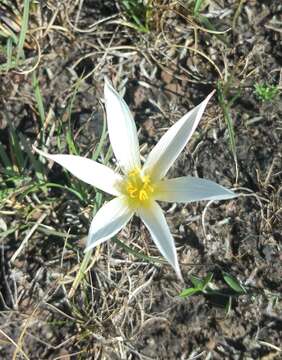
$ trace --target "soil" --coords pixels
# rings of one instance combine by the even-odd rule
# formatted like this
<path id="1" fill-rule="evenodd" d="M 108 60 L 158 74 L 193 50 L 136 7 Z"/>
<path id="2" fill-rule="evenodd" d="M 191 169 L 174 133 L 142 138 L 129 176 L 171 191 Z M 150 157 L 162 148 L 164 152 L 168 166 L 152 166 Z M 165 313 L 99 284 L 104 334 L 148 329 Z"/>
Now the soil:
<path id="1" fill-rule="evenodd" d="M 281 182 L 281 108 L 280 93 L 272 101 L 261 101 L 254 89 L 255 84 L 276 84 L 281 92 L 282 80 L 281 14 L 282 8 L 280 1 L 207 1 L 201 13 L 215 28 L 211 32 L 193 16 L 193 2 L 155 1 L 147 34 L 124 25 L 129 18 L 122 1 L 83 1 L 80 9 L 74 3 L 47 1 L 30 18 L 30 29 L 43 28 L 34 32 L 41 49 L 42 56 L 36 70 L 28 72 L 36 62 L 38 53 L 32 41 L 25 46 L 26 61 L 20 68 L 1 73 L 0 90 L 0 141 L 12 160 L 10 136 L 11 126 L 31 144 L 40 145 L 40 119 L 31 74 L 36 73 L 48 120 L 45 124 L 45 140 L 51 153 L 68 152 L 67 131 L 71 130 L 79 153 L 86 156 L 97 147 L 102 133 L 104 113 L 102 107 L 104 76 L 108 76 L 123 95 L 136 119 L 142 153 L 145 157 L 167 128 L 221 84 L 234 128 L 238 173 L 229 140 L 230 136 L 217 92 L 207 109 L 195 134 L 169 173 L 169 177 L 190 175 L 208 178 L 236 191 L 240 195 L 236 199 L 214 203 L 209 206 L 204 202 L 183 205 L 161 204 L 175 240 L 185 284 L 178 281 L 172 269 L 164 262 L 149 263 L 122 248 L 119 242 L 112 240 L 95 250 L 91 269 L 72 297 L 67 297 L 83 256 L 84 241 L 97 197 L 95 190 L 88 187 L 82 199 L 66 189 L 52 188 L 23 196 L 22 191 L 36 181 L 36 172 L 28 161 L 21 180 L 15 187 L 4 174 L 4 164 L 0 165 L 1 190 L 9 192 L 1 201 L 0 214 L 1 267 L 0 272 L 0 359 L 152 359 L 156 360 L 221 359 L 281 359 L 282 318 L 281 293 L 282 289 Z M 151 256 L 160 256 L 152 240 L 139 219 L 135 218 L 116 238 L 133 249 Z M 184 298 L 178 296 L 184 289 L 192 286 L 191 274 L 202 279 L 209 273 L 213 274 L 214 293 L 200 293 Z M 80 185 L 57 166 L 45 164 L 48 181 L 79 189 Z M 233 292 L 224 280 L 224 273 L 230 274 L 244 286 L 245 293 Z M 39 221 L 42 226 L 37 227 L 15 261 L 11 259 L 34 224 Z M 109 146 L 108 138 L 103 148 L 105 157 Z M 0 62 L 5 63 L 6 58 L 3 52 Z"/>

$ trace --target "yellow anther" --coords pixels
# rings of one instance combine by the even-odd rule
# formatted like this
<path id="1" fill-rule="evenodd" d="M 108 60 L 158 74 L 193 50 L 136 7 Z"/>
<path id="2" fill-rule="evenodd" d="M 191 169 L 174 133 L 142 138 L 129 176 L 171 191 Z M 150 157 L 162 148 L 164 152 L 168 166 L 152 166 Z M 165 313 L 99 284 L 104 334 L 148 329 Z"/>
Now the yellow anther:
<path id="1" fill-rule="evenodd" d="M 135 188 L 131 182 L 128 182 L 127 185 L 127 189 L 126 187 L 127 191 L 131 191 L 131 190 L 136 188 L 136 186 Z"/>
<path id="2" fill-rule="evenodd" d="M 134 188 L 130 190 L 129 189 L 129 194 L 131 198 L 136 198 L 137 196 L 138 189 Z"/>
<path id="3" fill-rule="evenodd" d="M 143 201 L 148 200 L 148 195 L 146 191 L 144 190 L 140 190 L 139 193 L 139 200 Z"/>
<path id="4" fill-rule="evenodd" d="M 128 173 L 127 177 L 123 183 L 121 189 L 128 198 L 132 206 L 139 206 L 143 203 L 148 201 L 154 191 L 154 188 L 151 184 L 150 176 L 142 174 L 141 170 L 137 167 Z"/>
<path id="5" fill-rule="evenodd" d="M 140 171 L 140 169 L 136 167 L 136 168 L 131 171 L 128 175 L 131 179 L 131 176 L 133 178 L 139 175 Z"/>

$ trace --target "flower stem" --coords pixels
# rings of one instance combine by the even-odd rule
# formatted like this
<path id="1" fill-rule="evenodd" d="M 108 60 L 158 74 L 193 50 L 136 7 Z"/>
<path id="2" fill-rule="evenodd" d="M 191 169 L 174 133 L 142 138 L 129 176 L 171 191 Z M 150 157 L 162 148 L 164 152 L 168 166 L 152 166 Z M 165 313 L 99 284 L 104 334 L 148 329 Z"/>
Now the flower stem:
<path id="1" fill-rule="evenodd" d="M 77 288 L 84 277 L 86 273 L 88 266 L 89 262 L 90 262 L 93 250 L 92 249 L 88 251 L 85 254 L 79 269 L 74 280 L 71 288 L 68 295 L 69 298 L 73 297 L 74 294 Z"/>

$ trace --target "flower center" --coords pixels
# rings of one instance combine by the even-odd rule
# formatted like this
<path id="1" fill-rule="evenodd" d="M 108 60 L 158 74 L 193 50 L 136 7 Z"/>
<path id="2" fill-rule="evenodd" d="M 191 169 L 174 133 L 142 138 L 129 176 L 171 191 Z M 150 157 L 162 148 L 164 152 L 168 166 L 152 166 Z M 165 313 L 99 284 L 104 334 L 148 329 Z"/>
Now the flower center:
<path id="1" fill-rule="evenodd" d="M 130 202 L 134 205 L 143 204 L 150 199 L 153 192 L 154 192 L 154 188 L 148 175 L 143 175 L 139 168 L 136 168 L 130 172 L 127 176 L 123 184 L 123 192 L 127 197 Z"/>

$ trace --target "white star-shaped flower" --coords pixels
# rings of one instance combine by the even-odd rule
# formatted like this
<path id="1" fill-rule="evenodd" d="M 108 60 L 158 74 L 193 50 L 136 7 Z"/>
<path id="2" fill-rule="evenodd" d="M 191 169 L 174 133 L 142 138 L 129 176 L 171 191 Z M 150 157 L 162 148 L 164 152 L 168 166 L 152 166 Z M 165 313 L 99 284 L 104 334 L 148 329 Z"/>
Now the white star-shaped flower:
<path id="1" fill-rule="evenodd" d="M 168 171 L 193 134 L 202 116 L 206 106 L 213 93 L 209 94 L 205 100 L 186 114 L 167 131 L 149 154 L 143 166 L 141 165 L 138 140 L 136 128 L 131 112 L 125 102 L 106 79 L 104 90 L 105 103 L 109 135 L 112 148 L 123 174 L 118 173 L 106 166 L 90 159 L 78 156 L 61 154 L 52 155 L 36 150 L 41 155 L 61 165 L 79 179 L 115 197 L 100 208 L 93 219 L 90 228 L 86 248 L 86 252 L 114 236 L 127 224 L 134 214 L 140 217 L 149 231 L 157 247 L 161 253 L 172 266 L 180 279 L 182 278 L 175 247 L 174 241 L 163 213 L 157 201 L 178 202 L 189 202 L 205 200 L 222 200 L 234 198 L 235 193 L 212 181 L 204 179 L 188 176 L 171 179 L 164 178 Z"/>

